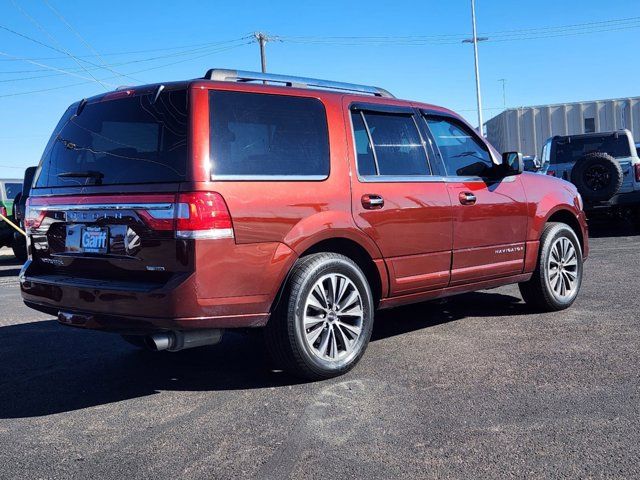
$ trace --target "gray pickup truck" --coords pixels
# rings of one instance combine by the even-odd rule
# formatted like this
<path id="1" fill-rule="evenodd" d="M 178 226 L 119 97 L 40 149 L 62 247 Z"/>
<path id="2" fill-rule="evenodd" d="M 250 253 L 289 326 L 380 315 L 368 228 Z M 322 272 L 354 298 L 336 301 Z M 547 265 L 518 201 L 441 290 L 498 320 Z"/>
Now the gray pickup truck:
<path id="1" fill-rule="evenodd" d="M 626 216 L 630 214 L 640 222 L 640 161 L 631 132 L 627 129 L 617 131 L 551 137 L 543 147 L 541 155 L 542 167 L 541 173 L 558 177 L 575 184 L 584 201 L 585 211 L 593 213 L 600 211 L 610 212 Z"/>

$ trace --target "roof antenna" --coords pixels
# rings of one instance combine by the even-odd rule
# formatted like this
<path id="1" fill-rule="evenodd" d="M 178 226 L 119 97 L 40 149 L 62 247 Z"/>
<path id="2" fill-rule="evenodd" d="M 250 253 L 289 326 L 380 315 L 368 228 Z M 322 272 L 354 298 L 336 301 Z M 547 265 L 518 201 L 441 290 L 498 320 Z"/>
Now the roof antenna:
<path id="1" fill-rule="evenodd" d="M 152 104 L 155 104 L 157 101 L 162 91 L 164 90 L 165 86 L 161 84 L 162 85 L 159 85 L 156 91 Z"/>

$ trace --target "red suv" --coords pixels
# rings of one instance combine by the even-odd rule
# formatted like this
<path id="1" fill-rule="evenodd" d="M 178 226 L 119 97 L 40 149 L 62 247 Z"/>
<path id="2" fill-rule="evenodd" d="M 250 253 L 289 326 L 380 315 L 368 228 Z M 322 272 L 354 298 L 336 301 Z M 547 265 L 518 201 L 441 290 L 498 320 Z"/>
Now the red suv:
<path id="1" fill-rule="evenodd" d="M 359 361 L 370 339 L 375 310 L 518 282 L 525 301 L 541 310 L 560 310 L 572 305 L 580 288 L 589 243 L 581 199 L 574 186 L 559 179 L 522 172 L 522 156 L 513 152 L 500 155 L 459 116 L 444 108 L 398 99 L 379 88 L 312 79 L 213 69 L 202 79 L 121 89 L 75 103 L 64 113 L 44 151 L 27 206 L 30 257 L 20 273 L 22 295 L 27 306 L 56 315 L 62 324 L 119 333 L 129 342 L 172 351 L 219 342 L 223 329 L 264 327 L 266 341 L 275 361 L 289 371 L 314 380 L 345 373 Z"/>

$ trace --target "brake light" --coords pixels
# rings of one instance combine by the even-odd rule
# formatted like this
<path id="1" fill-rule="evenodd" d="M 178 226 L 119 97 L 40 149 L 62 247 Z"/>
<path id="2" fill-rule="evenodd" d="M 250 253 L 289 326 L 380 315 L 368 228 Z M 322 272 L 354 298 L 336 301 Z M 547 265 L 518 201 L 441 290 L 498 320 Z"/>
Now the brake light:
<path id="1" fill-rule="evenodd" d="M 42 208 L 39 209 L 34 207 L 32 204 L 31 198 L 27 198 L 25 206 L 25 212 L 24 225 L 25 229 L 35 229 L 39 228 L 43 221 L 46 215 L 46 211 Z"/>
<path id="2" fill-rule="evenodd" d="M 6 207 L 2 206 L 0 206 L 0 215 L 6 217 L 8 216 Z"/>
<path id="3" fill-rule="evenodd" d="M 231 217 L 223 197 L 219 194 L 214 192 L 195 192 L 191 193 L 182 193 L 178 195 L 176 222 L 176 237 L 183 238 L 213 239 L 222 238 L 233 238 L 233 233 Z"/>
<path id="4" fill-rule="evenodd" d="M 553 170 L 547 170 L 546 175 L 553 176 L 555 177 L 556 176 L 556 172 Z"/>
<path id="5" fill-rule="evenodd" d="M 640 182 L 640 163 L 636 163 L 638 164 L 635 164 L 635 178 L 636 182 Z"/>

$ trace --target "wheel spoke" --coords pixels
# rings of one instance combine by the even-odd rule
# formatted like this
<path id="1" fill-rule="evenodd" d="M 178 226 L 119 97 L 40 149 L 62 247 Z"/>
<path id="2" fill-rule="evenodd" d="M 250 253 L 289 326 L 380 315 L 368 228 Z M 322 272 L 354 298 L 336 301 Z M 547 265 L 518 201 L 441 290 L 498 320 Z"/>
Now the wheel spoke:
<path id="1" fill-rule="evenodd" d="M 327 348 L 329 344 L 330 338 L 330 330 L 329 328 L 325 328 L 324 330 L 323 328 L 323 333 L 321 341 L 319 346 L 317 350 L 320 354 L 321 357 L 324 357 L 327 353 Z"/>
<path id="2" fill-rule="evenodd" d="M 310 345 L 313 346 L 320 335 L 325 329 L 325 325 L 323 324 L 319 326 L 317 326 L 317 327 L 306 334 L 307 339 Z"/>
<path id="3" fill-rule="evenodd" d="M 349 282 L 345 279 L 341 279 L 341 280 L 336 299 L 336 305 L 341 305 L 342 298 L 343 298 L 348 288 L 349 284 Z"/>
<path id="4" fill-rule="evenodd" d="M 339 312 L 338 316 L 341 318 L 344 317 L 357 317 L 361 318 L 363 316 L 363 312 L 362 308 L 358 305 L 355 305 L 355 306 L 348 310 Z"/>
<path id="5" fill-rule="evenodd" d="M 338 321 L 334 326 L 334 334 L 336 330 L 339 334 L 342 343 L 343 343 L 345 350 L 349 350 L 351 340 L 347 338 L 340 323 Z"/>
<path id="6" fill-rule="evenodd" d="M 330 331 L 331 340 L 329 350 L 329 356 L 333 359 L 334 357 L 335 359 L 338 354 L 338 347 L 335 334 L 335 328 L 331 328 Z"/>
<path id="7" fill-rule="evenodd" d="M 338 278 L 336 275 L 332 275 L 329 279 L 329 283 L 330 287 L 329 292 L 329 299 L 330 301 L 332 306 L 337 304 L 337 288 Z"/>
<path id="8" fill-rule="evenodd" d="M 558 275 L 551 280 L 551 285 L 554 291 L 555 291 L 558 293 L 560 293 L 560 284 L 561 278 L 560 280 L 560 275 Z"/>
<path id="9" fill-rule="evenodd" d="M 322 283 L 320 283 L 314 288 L 314 292 L 316 292 L 318 298 L 323 304 L 323 308 L 328 308 L 329 303 L 324 287 Z"/>
<path id="10" fill-rule="evenodd" d="M 351 335 L 352 335 L 354 339 L 358 337 L 360 335 L 361 329 L 360 327 L 354 326 L 344 322 L 338 320 L 337 324 L 344 329 Z"/>
<path id="11" fill-rule="evenodd" d="M 354 304 L 353 303 L 360 299 L 358 291 L 354 289 L 349 295 L 347 298 L 344 303 L 339 305 L 340 313 L 341 314 L 348 308 Z"/>
<path id="12" fill-rule="evenodd" d="M 320 311 L 325 312 L 327 311 L 327 308 L 321 304 L 319 300 L 316 296 L 313 291 L 312 291 L 307 300 L 308 306 L 310 306 Z"/>
<path id="13" fill-rule="evenodd" d="M 308 329 L 318 324 L 319 323 L 323 323 L 326 321 L 324 316 L 315 316 L 307 315 L 305 316 L 304 325 L 305 329 Z"/>

